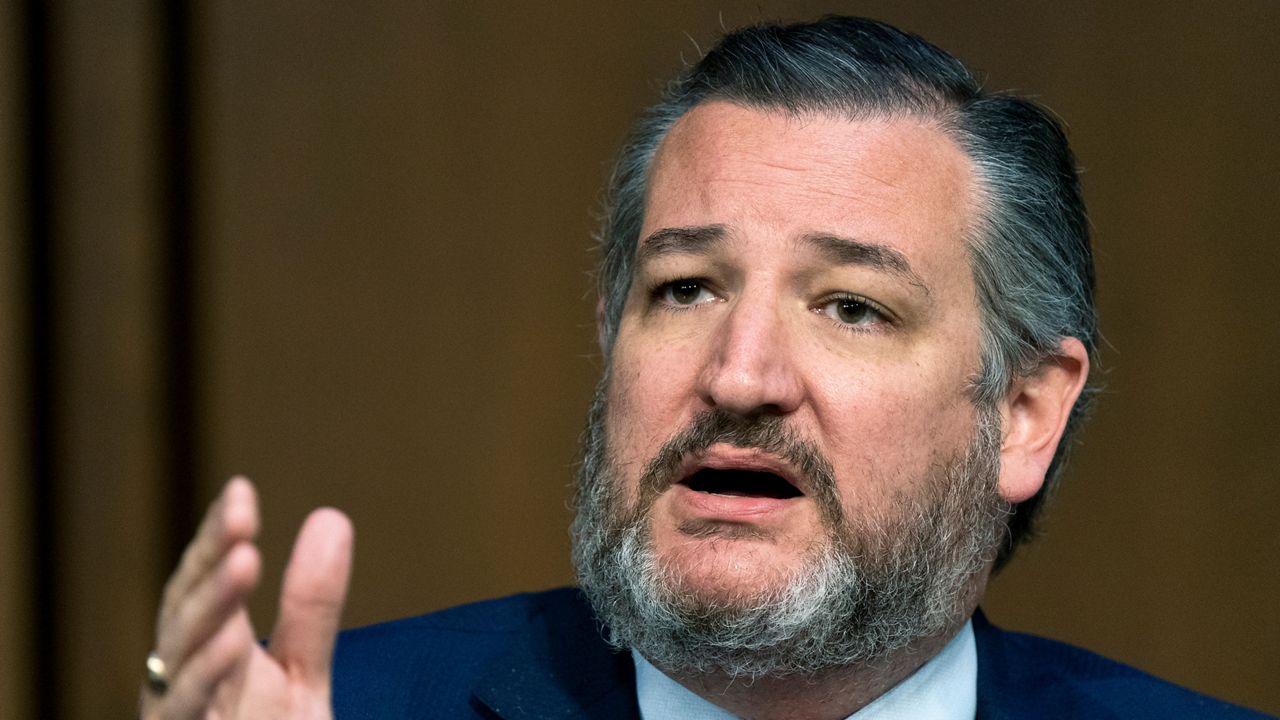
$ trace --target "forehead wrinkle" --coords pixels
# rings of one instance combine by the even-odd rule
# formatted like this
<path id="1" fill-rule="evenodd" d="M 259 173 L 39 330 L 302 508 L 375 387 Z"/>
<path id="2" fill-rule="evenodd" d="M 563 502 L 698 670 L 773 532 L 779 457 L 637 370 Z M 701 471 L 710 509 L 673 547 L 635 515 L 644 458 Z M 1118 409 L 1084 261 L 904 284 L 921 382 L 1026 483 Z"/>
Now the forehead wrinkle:
<path id="1" fill-rule="evenodd" d="M 766 188 L 776 193 L 793 193 L 814 198 L 823 198 L 875 208 L 893 215 L 902 215 L 897 205 L 897 195 L 903 192 L 902 181 L 897 171 L 873 172 L 865 163 L 845 158 L 836 160 L 825 154 L 812 153 L 813 164 L 796 162 L 804 159 L 804 152 L 790 160 L 772 159 L 758 153 L 743 153 L 750 162 L 744 166 L 734 165 L 721 156 L 697 157 L 685 164 L 687 171 L 704 178 L 700 181 L 704 195 L 711 186 Z M 861 187 L 851 187 L 850 174 L 855 174 L 868 183 Z"/>

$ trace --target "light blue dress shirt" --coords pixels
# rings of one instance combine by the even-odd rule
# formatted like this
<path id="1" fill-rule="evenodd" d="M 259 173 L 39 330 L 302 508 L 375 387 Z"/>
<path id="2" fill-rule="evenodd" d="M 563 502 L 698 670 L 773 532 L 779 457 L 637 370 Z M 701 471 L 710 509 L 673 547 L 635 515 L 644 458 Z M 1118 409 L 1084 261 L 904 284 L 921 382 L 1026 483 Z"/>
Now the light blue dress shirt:
<path id="1" fill-rule="evenodd" d="M 939 653 L 910 676 L 872 702 L 851 715 L 847 720 L 974 720 L 976 713 L 977 678 L 977 652 L 971 623 L 967 623 Z M 636 672 L 636 686 L 641 717 L 645 720 L 733 720 L 733 715 L 697 695 L 664 674 L 633 650 Z"/>

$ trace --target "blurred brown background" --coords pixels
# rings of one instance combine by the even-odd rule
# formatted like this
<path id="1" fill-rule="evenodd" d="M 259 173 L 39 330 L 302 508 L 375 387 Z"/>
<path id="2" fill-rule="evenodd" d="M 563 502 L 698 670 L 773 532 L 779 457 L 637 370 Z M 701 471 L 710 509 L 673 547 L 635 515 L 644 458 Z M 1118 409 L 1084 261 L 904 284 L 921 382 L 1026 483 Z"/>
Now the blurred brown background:
<path id="1" fill-rule="evenodd" d="M 987 74 L 990 87 L 1028 91 L 1067 120 L 1082 166 L 1096 234 L 1106 391 L 1041 539 L 997 580 L 985 605 L 996 622 L 1084 645 L 1198 689 L 1280 714 L 1278 597 L 1280 424 L 1280 242 L 1280 81 L 1280 2 L 1259 0 L 1201 3 L 918 2 L 382 3 L 371 9 L 326 2 L 187 3 L 66 1 L 0 4 L 0 622 L 0 717 L 97 718 L 130 716 L 160 586 L 201 509 L 230 473 L 249 473 L 262 491 L 266 579 L 255 608 L 260 633 L 269 631 L 278 576 L 298 522 L 317 503 L 344 507 L 358 526 L 357 563 L 346 623 L 355 625 L 569 581 L 566 501 L 583 409 L 599 369 L 589 296 L 593 215 L 612 155 L 638 109 L 654 100 L 660 84 L 729 26 L 837 12 L 872 15 L 921 33 Z"/>

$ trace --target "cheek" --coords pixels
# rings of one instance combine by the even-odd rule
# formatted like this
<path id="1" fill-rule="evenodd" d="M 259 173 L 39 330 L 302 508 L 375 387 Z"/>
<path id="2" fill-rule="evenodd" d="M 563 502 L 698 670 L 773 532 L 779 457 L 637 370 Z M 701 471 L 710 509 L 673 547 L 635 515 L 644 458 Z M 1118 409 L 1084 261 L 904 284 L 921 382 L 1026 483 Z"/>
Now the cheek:
<path id="1" fill-rule="evenodd" d="M 610 360 L 610 379 L 607 391 L 607 438 L 613 458 L 630 482 L 639 475 L 644 465 L 680 427 L 690 390 L 690 363 L 679 361 L 680 353 L 671 349 L 649 351 L 621 335 Z"/>
<path id="2" fill-rule="evenodd" d="M 820 413 L 821 436 L 835 469 L 843 502 L 849 512 L 857 512 L 859 508 L 882 507 L 899 493 L 910 493 L 934 475 L 940 467 L 966 448 L 973 429 L 974 410 L 961 384 L 952 378 L 939 382 L 921 382 L 920 378 L 902 378 L 900 382 L 890 382 L 891 378 L 881 375 L 876 382 L 844 382 L 837 400 L 827 403 L 825 413 Z"/>

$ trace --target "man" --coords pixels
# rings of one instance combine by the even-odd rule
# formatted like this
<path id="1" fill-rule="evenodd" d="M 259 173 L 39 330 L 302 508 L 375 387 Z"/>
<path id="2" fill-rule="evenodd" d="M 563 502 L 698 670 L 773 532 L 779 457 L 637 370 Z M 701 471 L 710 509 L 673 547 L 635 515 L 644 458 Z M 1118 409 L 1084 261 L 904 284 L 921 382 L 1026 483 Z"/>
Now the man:
<path id="1" fill-rule="evenodd" d="M 589 414 L 573 532 L 580 588 L 510 598 L 345 633 L 334 642 L 351 558 L 351 526 L 336 510 L 318 510 L 305 522 L 286 573 L 278 626 L 261 647 L 243 605 L 258 576 L 256 501 L 246 480 L 233 480 L 216 502 L 165 592 L 142 700 L 144 718 L 238 717 L 436 717 L 964 718 L 1257 717 L 1086 653 L 1051 642 L 1000 632 L 975 612 L 989 576 L 1026 536 L 1035 512 L 1059 473 L 1069 434 L 1085 410 L 1095 339 L 1092 259 L 1073 159 L 1057 123 L 1028 101 L 984 94 L 961 63 L 916 37 L 865 19 L 831 18 L 809 25 L 751 28 L 731 34 L 679 80 L 640 124 L 618 163 L 603 235 L 599 339 L 609 365 Z"/>

